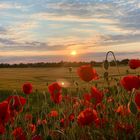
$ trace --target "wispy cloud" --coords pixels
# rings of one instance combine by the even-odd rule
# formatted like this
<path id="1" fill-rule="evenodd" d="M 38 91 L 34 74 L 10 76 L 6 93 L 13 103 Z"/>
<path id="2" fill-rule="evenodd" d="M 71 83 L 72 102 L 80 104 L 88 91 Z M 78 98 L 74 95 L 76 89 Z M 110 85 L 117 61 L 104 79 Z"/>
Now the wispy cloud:
<path id="1" fill-rule="evenodd" d="M 1 2 L 0 5 L 0 10 L 4 10 L 15 9 L 19 9 L 26 8 L 24 6 L 18 3 L 14 3 L 16 2 L 12 3 L 11 1 L 7 2 Z"/>
<path id="2" fill-rule="evenodd" d="M 52 54 L 56 56 L 60 54 L 61 58 L 65 58 L 61 56 L 65 54 L 75 48 L 79 53 L 87 55 L 86 56 L 87 59 L 91 51 L 95 52 L 113 50 L 119 52 L 125 51 L 127 52 L 139 50 L 140 40 L 140 0 L 133 0 L 129 1 L 123 0 L 115 1 L 117 0 L 104 0 L 100 1 L 90 0 L 70 0 L 72 1 L 66 0 L 35 0 L 37 1 L 30 0 L 20 1 L 2 0 L 0 3 L 0 51 L 1 51 L 0 55 L 9 55 L 14 56 L 18 55 L 18 57 L 26 55 L 26 57 L 31 55 L 32 57 L 37 55 L 39 57 L 37 54 L 39 50 L 40 57 L 44 55 L 48 52 L 50 52 L 46 55 Z M 136 45 L 133 48 L 132 45 Z"/>

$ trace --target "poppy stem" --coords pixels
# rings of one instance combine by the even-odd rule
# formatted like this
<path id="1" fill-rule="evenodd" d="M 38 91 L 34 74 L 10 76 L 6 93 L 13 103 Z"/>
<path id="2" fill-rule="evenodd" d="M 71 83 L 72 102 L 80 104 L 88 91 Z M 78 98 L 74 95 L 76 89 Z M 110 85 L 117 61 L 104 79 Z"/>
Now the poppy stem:
<path id="1" fill-rule="evenodd" d="M 113 51 L 108 51 L 106 55 L 106 60 L 108 60 L 108 55 L 111 53 L 113 56 L 115 63 L 116 66 L 119 74 L 119 76 L 121 76 L 121 75 L 118 64 L 117 63 L 116 57 Z M 120 78 L 121 78 L 122 77 L 120 77 Z"/>
<path id="2" fill-rule="evenodd" d="M 73 78 L 72 74 L 73 68 L 71 67 L 69 67 L 69 72 L 70 76 L 69 74 L 70 78 L 71 85 L 70 92 L 71 95 L 72 91 L 71 89 L 73 85 Z"/>
<path id="3" fill-rule="evenodd" d="M 133 87 L 130 98 L 130 102 L 132 102 L 134 98 L 135 92 L 136 91 Z"/>

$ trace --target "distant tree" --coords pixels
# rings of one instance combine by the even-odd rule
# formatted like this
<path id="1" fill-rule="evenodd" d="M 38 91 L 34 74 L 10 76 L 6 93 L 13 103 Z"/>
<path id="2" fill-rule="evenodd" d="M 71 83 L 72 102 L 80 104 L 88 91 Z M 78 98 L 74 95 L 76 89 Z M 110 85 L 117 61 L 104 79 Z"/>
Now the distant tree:
<path id="1" fill-rule="evenodd" d="M 121 64 L 127 65 L 129 61 L 129 59 L 123 59 L 121 62 Z"/>
<path id="2" fill-rule="evenodd" d="M 0 64 L 0 68 L 11 68 L 9 67 L 14 68 L 22 68 L 37 67 L 78 67 L 82 65 L 90 64 L 94 67 L 95 66 L 100 66 L 104 63 L 102 62 L 91 61 L 89 62 L 69 62 L 61 61 L 59 62 L 42 62 L 34 63 L 30 63 L 24 64 L 26 63 L 14 64 L 10 64 L 4 63 L 6 64 L 2 63 Z M 121 61 L 117 60 L 117 63 L 120 65 L 127 65 L 129 61 L 129 59 L 125 59 Z M 110 60 L 110 65 L 113 66 L 115 66 L 115 62 L 113 59 L 111 62 Z"/>

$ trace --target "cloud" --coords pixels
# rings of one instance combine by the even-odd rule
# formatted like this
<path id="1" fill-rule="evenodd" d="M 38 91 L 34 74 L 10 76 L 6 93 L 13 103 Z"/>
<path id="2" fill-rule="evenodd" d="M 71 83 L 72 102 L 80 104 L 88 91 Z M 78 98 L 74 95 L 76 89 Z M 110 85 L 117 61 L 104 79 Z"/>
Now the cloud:
<path id="1" fill-rule="evenodd" d="M 82 55 L 84 52 L 89 55 L 89 51 L 98 52 L 96 51 L 118 50 L 121 52 L 122 50 L 127 52 L 131 50 L 132 51 L 136 51 L 140 43 L 140 0 L 133 0 L 129 1 L 123 0 L 115 1 L 117 0 L 100 0 L 98 1 L 92 0 L 40 0 L 21 1 L 15 0 L 14 2 L 7 0 L 0 3 L 0 8 L 1 14 L 0 18 L 1 22 L 0 29 L 0 44 L 1 50 L 5 52 L 5 56 L 7 50 L 7 55 L 15 55 L 14 52 L 18 53 L 20 55 L 29 54 L 27 55 L 36 55 L 37 52 L 41 53 L 45 55 L 47 51 L 52 54 L 58 54 L 60 53 L 65 54 L 73 49 L 77 49 Z M 136 45 L 132 49 L 131 45 Z"/>
<path id="2" fill-rule="evenodd" d="M 31 42 L 26 41 L 28 42 L 17 42 L 11 39 L 0 38 L 0 45 L 2 49 L 2 51 L 5 51 L 5 53 L 3 55 L 7 55 L 6 54 L 6 50 L 7 52 L 11 51 L 10 52 L 12 51 L 12 53 L 8 53 L 8 55 L 13 54 L 11 55 L 16 55 L 15 52 L 20 52 L 19 55 L 23 55 L 21 54 L 25 55 L 25 54 L 29 55 L 32 53 L 27 53 L 31 51 L 35 52 L 34 51 L 38 53 L 38 52 L 45 51 L 52 51 L 50 52 L 48 53 L 52 53 L 53 50 L 54 51 L 53 54 L 57 52 L 56 51 L 62 50 L 66 49 L 67 46 L 63 45 L 48 45 L 47 43 L 43 42 L 31 41 L 33 42 L 29 41 Z M 2 56 L 2 52 L 1 54 Z"/>
<path id="3" fill-rule="evenodd" d="M 13 5 L 6 3 L 0 3 L 0 9 L 6 9 L 13 8 Z"/>
<path id="4" fill-rule="evenodd" d="M 86 22 L 95 22 L 112 24 L 117 22 L 117 19 L 113 19 L 107 16 L 112 12 L 111 9 L 113 8 L 113 4 L 111 3 L 104 3 L 94 2 L 96 1 L 91 2 L 87 1 L 88 2 L 76 1 L 69 1 L 65 0 L 67 1 L 51 2 L 49 2 L 43 5 L 42 6 L 39 11 L 35 12 L 36 13 L 32 16 L 36 18 L 37 16 L 39 19 L 52 20 L 69 21 Z"/>
<path id="5" fill-rule="evenodd" d="M 7 33 L 7 29 L 4 27 L 0 26 L 0 34 L 2 35 L 3 33 L 3 35 Z"/>
<path id="6" fill-rule="evenodd" d="M 34 28 L 38 27 L 38 23 L 34 21 L 26 21 L 28 22 L 19 23 L 17 24 L 15 30 L 26 30 L 30 29 L 30 30 Z"/>
<path id="7" fill-rule="evenodd" d="M 22 5 L 20 4 L 13 2 L 15 3 L 9 2 L 0 2 L 0 10 L 14 9 L 19 9 L 26 8 Z"/>
<path id="8" fill-rule="evenodd" d="M 110 35 L 102 37 L 103 38 L 101 44 L 104 45 L 111 45 L 124 44 L 140 42 L 140 34 L 124 34 L 120 35 Z"/>
<path id="9" fill-rule="evenodd" d="M 17 43 L 9 39 L 1 38 L 0 39 L 0 43 L 6 45 L 13 45 Z"/>
<path id="10" fill-rule="evenodd" d="M 55 20 L 64 21 L 91 22 L 95 22 L 102 23 L 107 24 L 111 27 L 112 26 L 114 26 L 119 29 L 123 31 L 124 30 L 130 31 L 139 30 L 140 28 L 139 19 L 140 21 L 140 13 L 139 4 L 140 2 L 138 0 L 128 1 L 126 3 L 126 0 L 117 1 L 113 0 L 109 1 L 95 1 L 86 1 L 88 2 L 82 1 L 66 1 L 68 0 L 64 1 L 54 2 L 48 3 L 43 5 L 41 10 L 34 15 L 34 16 L 40 18 L 38 19 Z M 99 25 L 102 26 L 101 24 Z"/>

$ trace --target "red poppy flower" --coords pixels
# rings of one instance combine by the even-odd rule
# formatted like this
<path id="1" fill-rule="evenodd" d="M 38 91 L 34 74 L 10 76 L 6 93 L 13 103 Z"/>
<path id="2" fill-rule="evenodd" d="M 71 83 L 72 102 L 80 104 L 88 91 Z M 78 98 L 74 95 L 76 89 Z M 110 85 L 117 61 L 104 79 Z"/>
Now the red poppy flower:
<path id="1" fill-rule="evenodd" d="M 51 99 L 54 103 L 59 104 L 62 100 L 62 96 L 61 91 L 62 93 L 62 87 L 56 82 L 48 86 L 48 89 L 51 95 Z"/>
<path id="2" fill-rule="evenodd" d="M 105 128 L 106 124 L 107 124 L 108 120 L 104 118 L 99 118 L 97 119 L 96 119 L 95 123 L 97 128 Z"/>
<path id="3" fill-rule="evenodd" d="M 86 108 L 93 107 L 93 105 L 90 101 L 86 100 L 80 100 L 80 104 L 86 107 Z"/>
<path id="4" fill-rule="evenodd" d="M 11 111 L 15 110 L 17 112 L 21 112 L 23 108 L 23 107 L 26 103 L 26 99 L 24 97 L 15 95 L 16 96 L 10 96 L 5 100 L 7 100 L 9 104 L 10 110 Z"/>
<path id="5" fill-rule="evenodd" d="M 47 120 L 46 119 L 40 120 L 42 119 L 38 119 L 37 122 L 37 127 L 39 125 L 43 125 L 47 124 Z"/>
<path id="6" fill-rule="evenodd" d="M 36 126 L 33 124 L 28 124 L 28 128 L 29 130 L 32 134 L 35 133 L 36 129 Z"/>
<path id="7" fill-rule="evenodd" d="M 135 95 L 135 102 L 138 107 L 139 110 L 140 108 L 140 92 L 137 92 Z"/>
<path id="8" fill-rule="evenodd" d="M 97 104 L 102 102 L 103 98 L 103 93 L 96 88 L 97 87 L 92 87 L 91 90 L 91 97 L 94 101 L 94 104 L 97 105 Z"/>
<path id="9" fill-rule="evenodd" d="M 32 140 L 43 140 L 43 139 L 40 135 L 36 135 L 32 137 Z"/>
<path id="10" fill-rule="evenodd" d="M 57 117 L 58 116 L 58 112 L 54 110 L 53 110 L 47 115 L 50 117 Z"/>
<path id="11" fill-rule="evenodd" d="M 77 72 L 80 78 L 85 81 L 88 82 L 94 79 L 95 80 L 97 80 L 99 78 L 97 73 L 96 70 L 93 69 L 91 65 L 84 65 L 80 67 L 77 69 Z"/>
<path id="12" fill-rule="evenodd" d="M 69 116 L 69 121 L 73 122 L 75 118 L 74 112 L 73 114 L 72 112 Z"/>
<path id="13" fill-rule="evenodd" d="M 32 121 L 33 116 L 31 115 L 33 114 L 25 114 L 25 121 Z"/>
<path id="14" fill-rule="evenodd" d="M 15 140 L 27 140 L 24 132 L 22 128 L 21 127 L 17 127 L 17 129 L 16 127 L 12 133 L 13 137 L 14 135 Z"/>
<path id="15" fill-rule="evenodd" d="M 0 134 L 5 134 L 6 130 L 5 132 L 5 127 L 1 122 L 0 125 Z"/>
<path id="16" fill-rule="evenodd" d="M 4 101 L 0 103 L 0 124 L 4 125 L 9 121 L 10 117 L 10 113 L 8 105 L 8 102 L 6 101 Z M 1 126 L 1 128 L 2 128 L 2 127 Z"/>
<path id="17" fill-rule="evenodd" d="M 48 89 L 51 94 L 52 93 L 56 93 L 61 92 L 62 88 L 63 87 L 59 86 L 61 85 L 56 82 L 53 83 L 48 86 Z"/>
<path id="18" fill-rule="evenodd" d="M 112 97 L 108 97 L 107 100 L 108 103 L 110 103 L 114 102 L 114 98 Z"/>
<path id="19" fill-rule="evenodd" d="M 140 60 L 138 59 L 131 59 L 129 62 L 129 66 L 131 69 L 135 69 L 140 67 Z"/>
<path id="20" fill-rule="evenodd" d="M 45 119 L 42 120 L 42 125 L 43 125 L 47 124 L 47 120 Z"/>
<path id="21" fill-rule="evenodd" d="M 23 88 L 23 92 L 28 95 L 29 94 L 31 94 L 33 89 L 32 84 L 30 83 L 25 83 L 22 88 Z"/>
<path id="22" fill-rule="evenodd" d="M 57 93 L 56 95 L 52 94 L 54 95 L 51 95 L 51 99 L 54 103 L 58 104 L 62 101 L 62 97 L 61 93 Z"/>
<path id="23" fill-rule="evenodd" d="M 4 101 L 0 103 L 0 134 L 4 134 L 6 132 L 5 129 L 5 124 L 8 123 L 8 122 L 10 118 L 10 112 L 8 106 L 8 102 L 6 101 Z"/>
<path id="24" fill-rule="evenodd" d="M 67 102 L 71 102 L 72 101 L 72 97 L 68 95 L 64 95 L 63 97 L 63 101 Z"/>
<path id="25" fill-rule="evenodd" d="M 140 78 L 138 76 L 134 76 L 131 75 L 127 76 L 123 77 L 123 78 L 120 82 L 123 87 L 128 91 L 131 91 L 133 88 L 138 89 L 140 88 Z"/>
<path id="26" fill-rule="evenodd" d="M 125 124 L 125 131 L 127 134 L 131 134 L 134 130 L 134 126 L 130 124 Z"/>
<path id="27" fill-rule="evenodd" d="M 134 126 L 130 124 L 126 124 L 118 122 L 116 123 L 115 124 L 115 131 L 118 131 L 122 133 L 122 132 L 127 134 L 131 134 L 134 130 Z"/>
<path id="28" fill-rule="evenodd" d="M 60 121 L 60 127 L 66 128 L 66 126 L 67 128 L 69 124 L 69 120 L 66 118 L 62 118 Z"/>
<path id="29" fill-rule="evenodd" d="M 88 94 L 83 94 L 84 100 L 86 101 L 90 101 L 91 99 L 91 94 L 90 94 L 86 93 Z"/>
<path id="30" fill-rule="evenodd" d="M 80 102 L 76 101 L 75 103 L 74 101 L 73 108 L 74 110 L 78 109 L 80 105 Z"/>
<path id="31" fill-rule="evenodd" d="M 89 125 L 96 121 L 96 120 L 98 117 L 97 118 L 97 114 L 96 110 L 88 108 L 84 109 L 86 110 L 81 111 L 79 115 L 78 116 L 78 120 L 77 120 L 79 125 L 82 126 Z"/>
<path id="32" fill-rule="evenodd" d="M 127 107 L 129 106 L 125 106 L 121 105 L 117 108 L 116 113 L 117 113 L 123 116 L 126 116 L 130 114 L 131 112 L 129 108 Z"/>

